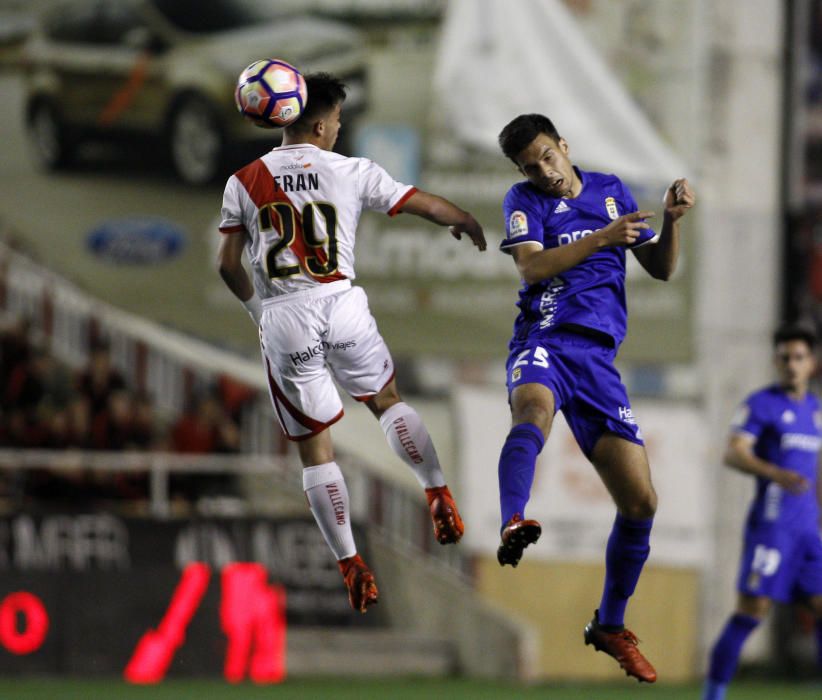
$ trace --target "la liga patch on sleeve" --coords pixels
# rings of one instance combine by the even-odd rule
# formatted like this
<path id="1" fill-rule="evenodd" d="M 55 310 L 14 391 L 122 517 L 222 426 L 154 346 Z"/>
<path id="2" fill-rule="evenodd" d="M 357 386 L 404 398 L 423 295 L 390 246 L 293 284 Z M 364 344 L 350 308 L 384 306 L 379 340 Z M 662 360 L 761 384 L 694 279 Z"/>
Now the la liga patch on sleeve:
<path id="1" fill-rule="evenodd" d="M 508 224 L 508 238 L 514 238 L 523 236 L 528 234 L 528 225 L 527 218 L 524 212 L 518 210 L 511 213 Z"/>

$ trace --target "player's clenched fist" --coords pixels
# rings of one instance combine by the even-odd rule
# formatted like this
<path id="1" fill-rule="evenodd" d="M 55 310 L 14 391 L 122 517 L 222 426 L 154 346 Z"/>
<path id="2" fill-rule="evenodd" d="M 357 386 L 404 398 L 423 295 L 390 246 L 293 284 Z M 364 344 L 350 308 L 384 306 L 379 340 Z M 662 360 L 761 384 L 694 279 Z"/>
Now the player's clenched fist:
<path id="1" fill-rule="evenodd" d="M 665 216 L 675 221 L 685 215 L 690 208 L 694 206 L 696 199 L 695 195 L 686 178 L 679 178 L 667 190 L 664 198 Z"/>
<path id="2" fill-rule="evenodd" d="M 597 232 L 605 241 L 605 245 L 610 247 L 624 245 L 629 246 L 635 243 L 643 231 L 651 228 L 649 224 L 645 222 L 645 219 L 652 218 L 655 214 L 651 211 L 637 211 L 619 217 L 604 228 Z"/>

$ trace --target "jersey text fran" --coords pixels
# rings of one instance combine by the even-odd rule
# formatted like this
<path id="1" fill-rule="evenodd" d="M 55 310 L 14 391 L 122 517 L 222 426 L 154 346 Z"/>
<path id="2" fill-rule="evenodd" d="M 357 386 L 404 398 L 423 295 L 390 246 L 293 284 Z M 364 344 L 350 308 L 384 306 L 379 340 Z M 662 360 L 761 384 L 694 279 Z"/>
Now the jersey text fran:
<path id="1" fill-rule="evenodd" d="M 299 173 L 297 174 L 273 175 L 274 189 L 275 192 L 296 192 L 314 190 L 319 189 L 319 173 Z"/>

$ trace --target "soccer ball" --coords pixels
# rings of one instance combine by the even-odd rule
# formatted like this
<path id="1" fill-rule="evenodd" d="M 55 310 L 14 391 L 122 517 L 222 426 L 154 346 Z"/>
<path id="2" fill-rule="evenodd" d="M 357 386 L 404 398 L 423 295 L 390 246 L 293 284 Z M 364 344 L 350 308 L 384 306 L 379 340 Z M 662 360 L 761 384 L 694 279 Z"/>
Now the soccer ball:
<path id="1" fill-rule="evenodd" d="M 266 128 L 285 127 L 297 120 L 304 110 L 307 100 L 307 90 L 304 77 L 295 67 L 281 60 L 275 59 L 258 60 L 249 65 L 239 76 L 235 93 L 235 103 L 240 113 L 258 126 Z"/>

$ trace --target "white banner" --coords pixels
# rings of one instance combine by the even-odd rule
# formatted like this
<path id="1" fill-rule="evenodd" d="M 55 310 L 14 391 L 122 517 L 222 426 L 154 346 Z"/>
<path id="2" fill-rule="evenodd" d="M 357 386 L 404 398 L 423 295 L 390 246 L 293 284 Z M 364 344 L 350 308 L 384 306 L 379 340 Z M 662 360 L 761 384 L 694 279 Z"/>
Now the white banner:
<path id="1" fill-rule="evenodd" d="M 707 427 L 696 406 L 656 401 L 638 401 L 631 406 L 644 435 L 659 503 L 653 531 L 651 561 L 657 564 L 700 567 L 707 563 L 711 553 L 710 534 L 713 509 L 710 470 L 718 468 L 716 457 L 707 453 Z M 552 433 L 539 458 L 531 497 L 525 516 L 539 520 L 544 530 L 540 542 L 528 549 L 527 556 L 564 560 L 602 562 L 605 545 L 615 514 L 615 508 L 595 469 L 582 454 L 560 413 L 556 417 Z M 455 393 L 460 445 L 460 506 L 467 524 L 464 544 L 475 553 L 494 555 L 499 542 L 500 520 L 497 467 L 500 450 L 510 427 L 510 416 L 505 390 L 462 386 Z"/>
<path id="2" fill-rule="evenodd" d="M 493 0 L 452 0 L 447 5 L 434 81 L 450 124 L 455 126 L 453 137 L 476 147 L 498 154 L 497 136 L 501 128 L 518 114 L 533 112 L 547 114 L 570 145 L 572 159 L 585 168 L 614 172 L 634 183 L 669 182 L 688 173 L 683 161 L 660 137 L 653 125 L 624 88 L 616 74 L 582 32 L 569 9 L 560 0 L 534 0 L 504 3 Z"/>

